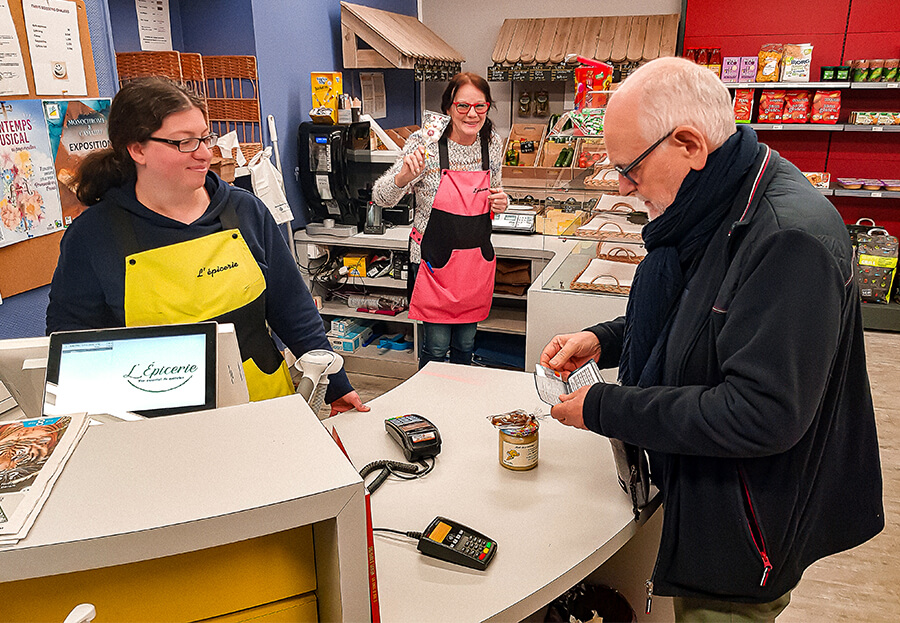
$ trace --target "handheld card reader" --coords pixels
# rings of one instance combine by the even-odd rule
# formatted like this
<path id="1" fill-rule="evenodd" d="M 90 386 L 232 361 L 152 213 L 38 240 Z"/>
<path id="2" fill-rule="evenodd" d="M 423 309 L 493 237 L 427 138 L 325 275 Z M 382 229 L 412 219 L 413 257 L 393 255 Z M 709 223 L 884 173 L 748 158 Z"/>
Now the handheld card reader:
<path id="1" fill-rule="evenodd" d="M 437 516 L 429 525 L 419 539 L 417 549 L 424 554 L 445 561 L 483 571 L 493 559 L 497 549 L 497 545 L 495 541 L 459 523 L 443 517 Z"/>
<path id="2" fill-rule="evenodd" d="M 438 429 L 429 421 L 420 415 L 412 414 L 391 418 L 385 420 L 385 429 L 390 435 L 401 447 L 408 461 L 417 461 L 429 457 L 433 457 L 440 453 L 441 447 L 441 438 Z"/>

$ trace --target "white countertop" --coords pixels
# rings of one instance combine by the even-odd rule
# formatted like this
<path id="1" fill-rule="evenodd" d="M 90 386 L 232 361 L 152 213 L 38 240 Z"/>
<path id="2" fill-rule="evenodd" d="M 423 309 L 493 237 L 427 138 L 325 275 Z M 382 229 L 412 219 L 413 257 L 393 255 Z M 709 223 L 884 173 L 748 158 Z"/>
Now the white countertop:
<path id="1" fill-rule="evenodd" d="M 477 571 L 425 557 L 416 550 L 416 541 L 400 536 L 375 533 L 376 568 L 382 621 L 520 621 L 587 576 L 623 545 L 641 527 L 633 519 L 630 501 L 619 485 L 608 440 L 591 432 L 568 428 L 548 418 L 543 420 L 540 429 L 540 457 L 538 467 L 529 471 L 510 471 L 499 464 L 499 436 L 486 416 L 516 409 L 549 408 L 538 400 L 531 373 L 431 363 L 409 380 L 370 403 L 369 413 L 346 413 L 324 422 L 336 428 L 357 470 L 370 461 L 381 459 L 405 460 L 399 447 L 384 431 L 384 419 L 413 412 L 425 416 L 440 429 L 443 445 L 434 470 L 422 479 L 411 481 L 389 479 L 371 497 L 373 526 L 421 532 L 437 514 L 448 517 L 497 540 L 496 557 L 486 571 Z"/>

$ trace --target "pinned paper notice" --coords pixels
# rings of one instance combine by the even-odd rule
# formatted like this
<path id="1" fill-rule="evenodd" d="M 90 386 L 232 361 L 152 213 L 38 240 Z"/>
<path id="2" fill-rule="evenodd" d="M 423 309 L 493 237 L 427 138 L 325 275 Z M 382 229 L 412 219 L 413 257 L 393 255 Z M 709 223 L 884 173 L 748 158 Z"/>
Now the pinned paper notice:
<path id="1" fill-rule="evenodd" d="M 36 91 L 37 95 L 87 96 L 87 88 L 84 70 L 76 3 L 60 0 L 45 0 L 41 3 L 31 2 L 23 2 L 23 9 Z"/>
<path id="2" fill-rule="evenodd" d="M 4 96 L 13 95 L 25 95 L 29 93 L 25 69 L 20 44 L 10 11 L 9 4 L 6 0 L 0 0 L 0 95 Z"/>

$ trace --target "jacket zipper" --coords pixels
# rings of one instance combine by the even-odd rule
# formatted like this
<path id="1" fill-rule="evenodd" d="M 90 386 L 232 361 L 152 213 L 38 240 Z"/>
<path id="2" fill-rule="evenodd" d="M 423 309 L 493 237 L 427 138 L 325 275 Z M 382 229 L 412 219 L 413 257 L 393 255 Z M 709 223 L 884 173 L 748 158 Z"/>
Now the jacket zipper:
<path id="1" fill-rule="evenodd" d="M 767 555 L 766 548 L 762 535 L 761 529 L 753 507 L 748 487 L 744 478 L 743 474 L 739 469 L 739 476 L 741 484 L 746 501 L 747 508 L 749 512 L 747 522 L 754 545 L 760 557 L 763 564 L 763 572 L 760 583 L 760 587 L 764 587 L 771 571 L 773 567 Z"/>

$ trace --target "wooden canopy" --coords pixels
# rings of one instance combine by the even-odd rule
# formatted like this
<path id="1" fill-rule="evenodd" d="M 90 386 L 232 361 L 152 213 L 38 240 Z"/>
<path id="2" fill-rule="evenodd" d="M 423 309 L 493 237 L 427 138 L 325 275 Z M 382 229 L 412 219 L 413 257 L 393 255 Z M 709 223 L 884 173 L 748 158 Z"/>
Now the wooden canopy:
<path id="1" fill-rule="evenodd" d="M 416 64 L 425 62 L 450 65 L 462 63 L 465 58 L 415 17 L 399 14 L 345 2 L 341 2 L 341 18 L 343 57 L 343 67 L 348 68 L 391 68 L 414 69 Z M 373 49 L 358 49 L 357 37 L 369 45 Z"/>
<path id="2" fill-rule="evenodd" d="M 577 54 L 583 57 L 614 63 L 650 61 L 658 57 L 673 56 L 676 50 L 679 14 L 664 15 L 507 19 L 502 24 L 492 55 L 493 63 L 506 65 L 553 64 L 562 63 L 568 54 Z"/>

